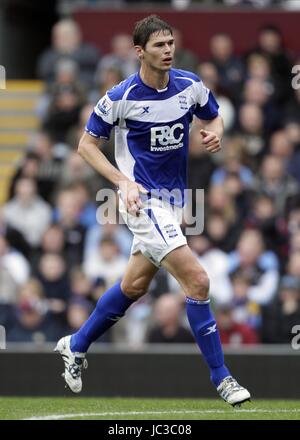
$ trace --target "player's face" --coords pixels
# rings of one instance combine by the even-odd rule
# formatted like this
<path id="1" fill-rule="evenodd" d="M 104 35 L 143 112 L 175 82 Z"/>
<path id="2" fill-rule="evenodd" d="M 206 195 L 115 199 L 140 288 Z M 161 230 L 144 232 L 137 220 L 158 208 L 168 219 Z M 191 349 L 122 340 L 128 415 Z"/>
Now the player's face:
<path id="1" fill-rule="evenodd" d="M 141 59 L 142 62 L 147 64 L 151 67 L 162 71 L 166 71 L 170 70 L 172 65 L 174 54 L 175 48 L 174 39 L 172 35 L 168 32 L 162 31 L 158 33 L 153 33 L 147 43 L 144 49 L 141 49 L 142 58 Z"/>

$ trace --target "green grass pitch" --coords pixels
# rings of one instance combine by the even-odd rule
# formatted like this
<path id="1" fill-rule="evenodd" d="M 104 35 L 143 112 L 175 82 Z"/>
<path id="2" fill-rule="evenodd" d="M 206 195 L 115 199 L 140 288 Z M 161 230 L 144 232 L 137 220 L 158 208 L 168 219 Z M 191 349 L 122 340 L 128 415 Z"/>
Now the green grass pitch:
<path id="1" fill-rule="evenodd" d="M 115 420 L 193 420 L 300 420 L 300 401 L 282 400 L 257 400 L 243 404 L 241 408 L 235 409 L 219 400 L 187 399 L 147 399 L 125 398 L 79 398 L 75 397 L 59 398 L 36 398 L 0 397 L 0 419 L 32 419 L 55 420 L 78 420 L 82 419 Z"/>

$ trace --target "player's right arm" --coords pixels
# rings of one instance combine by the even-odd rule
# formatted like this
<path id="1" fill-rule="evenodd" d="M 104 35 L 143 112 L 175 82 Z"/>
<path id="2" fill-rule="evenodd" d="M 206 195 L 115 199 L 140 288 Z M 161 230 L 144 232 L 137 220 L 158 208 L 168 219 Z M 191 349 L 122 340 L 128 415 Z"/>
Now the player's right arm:
<path id="1" fill-rule="evenodd" d="M 119 187 L 120 182 L 125 181 L 129 183 L 130 182 L 128 178 L 109 162 L 105 155 L 100 150 L 103 145 L 103 141 L 99 139 L 92 136 L 86 132 L 84 132 L 79 142 L 78 148 L 78 152 L 81 157 L 87 162 L 100 174 L 108 180 L 112 182 L 116 187 Z"/>
<path id="2" fill-rule="evenodd" d="M 83 159 L 88 163 L 100 174 L 110 181 L 120 190 L 122 199 L 128 211 L 135 215 L 139 215 L 139 209 L 143 206 L 139 196 L 139 192 L 148 193 L 140 184 L 129 179 L 108 161 L 104 154 L 100 150 L 102 146 L 103 142 L 101 138 L 109 138 L 111 130 L 118 118 L 117 113 L 117 107 L 106 94 L 96 106 L 87 123 L 86 128 L 79 142 L 78 152 Z"/>
<path id="3" fill-rule="evenodd" d="M 138 214 L 139 209 L 143 207 L 139 196 L 139 192 L 146 193 L 148 192 L 139 184 L 129 179 L 115 167 L 111 164 L 105 156 L 100 150 L 102 142 L 97 139 L 86 132 L 85 131 L 80 140 L 78 148 L 78 152 L 83 159 L 88 163 L 100 174 L 115 185 L 120 191 L 127 210 L 133 214 Z"/>

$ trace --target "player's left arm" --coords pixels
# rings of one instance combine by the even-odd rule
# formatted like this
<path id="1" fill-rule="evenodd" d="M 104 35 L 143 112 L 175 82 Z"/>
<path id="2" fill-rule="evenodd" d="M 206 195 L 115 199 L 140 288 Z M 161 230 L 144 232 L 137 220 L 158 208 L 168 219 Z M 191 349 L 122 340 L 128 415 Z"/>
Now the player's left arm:
<path id="1" fill-rule="evenodd" d="M 200 135 L 202 138 L 203 145 L 208 152 L 215 153 L 221 149 L 221 141 L 224 130 L 223 120 L 219 113 L 219 106 L 213 94 L 198 77 L 193 86 L 195 105 L 194 114 L 201 123 L 202 128 L 200 131 Z"/>
<path id="2" fill-rule="evenodd" d="M 202 138 L 202 143 L 206 150 L 211 153 L 215 153 L 221 150 L 221 141 L 224 131 L 224 125 L 222 117 L 219 115 L 211 120 L 201 121 L 205 127 L 199 131 Z"/>

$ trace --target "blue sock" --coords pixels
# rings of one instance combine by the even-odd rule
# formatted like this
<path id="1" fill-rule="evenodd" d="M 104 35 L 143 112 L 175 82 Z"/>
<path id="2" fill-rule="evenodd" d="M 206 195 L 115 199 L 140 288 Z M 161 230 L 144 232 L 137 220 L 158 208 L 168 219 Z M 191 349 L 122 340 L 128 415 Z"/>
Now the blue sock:
<path id="1" fill-rule="evenodd" d="M 125 312 L 134 301 L 125 295 L 122 291 L 119 282 L 107 290 L 98 301 L 96 307 L 88 319 L 76 333 L 72 335 L 70 345 L 71 351 L 85 353 L 88 349 L 92 342 L 98 339 L 101 335 L 118 321 L 120 317 L 124 316 Z"/>
<path id="2" fill-rule="evenodd" d="M 210 369 L 211 379 L 215 386 L 218 387 L 218 386 L 224 378 L 231 375 L 224 364 L 224 357 L 220 339 L 219 332 L 216 326 L 216 322 L 210 309 L 209 300 L 205 301 L 200 301 L 187 297 L 186 298 L 186 307 L 188 319 L 196 341 Z"/>

